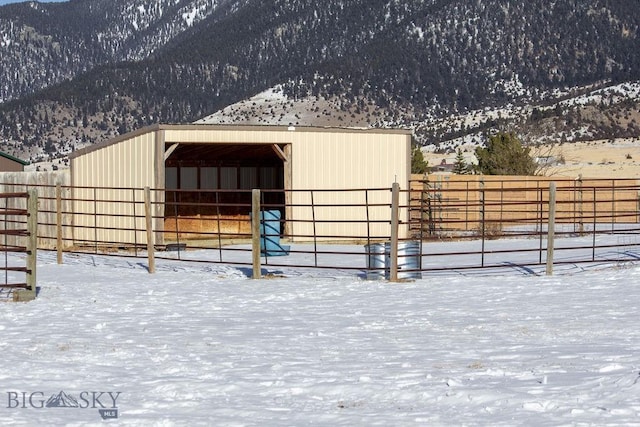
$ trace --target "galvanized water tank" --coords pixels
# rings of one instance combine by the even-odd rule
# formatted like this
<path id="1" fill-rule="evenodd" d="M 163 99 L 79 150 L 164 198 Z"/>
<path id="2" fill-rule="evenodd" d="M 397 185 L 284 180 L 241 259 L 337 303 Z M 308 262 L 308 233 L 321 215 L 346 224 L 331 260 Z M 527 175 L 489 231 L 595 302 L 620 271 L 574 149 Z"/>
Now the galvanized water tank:
<path id="1" fill-rule="evenodd" d="M 369 280 L 378 280 L 386 277 L 385 270 L 386 259 L 385 244 L 381 243 L 364 244 L 367 262 L 366 278 Z"/>
<path id="2" fill-rule="evenodd" d="M 422 278 L 420 267 L 420 242 L 414 241 L 398 242 L 398 279 L 418 279 Z M 385 276 L 388 280 L 390 278 L 391 256 L 391 243 L 387 242 L 385 245 Z"/>

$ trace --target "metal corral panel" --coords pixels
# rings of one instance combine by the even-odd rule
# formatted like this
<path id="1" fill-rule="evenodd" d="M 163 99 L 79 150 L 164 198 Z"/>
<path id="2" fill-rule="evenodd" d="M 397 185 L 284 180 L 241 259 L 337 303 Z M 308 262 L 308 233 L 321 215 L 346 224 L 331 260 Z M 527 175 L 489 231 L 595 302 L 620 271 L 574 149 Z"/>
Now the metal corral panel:
<path id="1" fill-rule="evenodd" d="M 72 219 L 71 213 L 70 198 L 70 175 L 68 169 L 59 171 L 37 172 L 0 172 L 0 192 L 4 193 L 23 192 L 29 189 L 36 189 L 38 193 L 38 248 L 45 249 L 54 249 L 57 244 L 57 210 L 61 211 L 63 245 L 67 245 L 71 238 L 70 227 Z M 22 198 L 10 200 L 5 206 L 9 208 L 22 209 L 27 209 L 27 200 Z M 9 245 L 25 246 L 24 236 L 5 236 L 5 243 Z M 57 206 L 56 191 L 57 184 L 61 186 L 61 206 Z M 18 229 L 23 228 L 23 224 L 9 222 L 4 225 L 11 229 Z"/>
<path id="2" fill-rule="evenodd" d="M 71 157 L 72 184 L 74 188 L 74 239 L 79 246 L 86 242 L 100 242 L 106 245 L 125 243 L 146 244 L 146 235 L 144 231 L 144 186 L 154 188 L 156 184 L 156 131 L 151 131 L 112 141 L 108 143 L 80 151 Z"/>

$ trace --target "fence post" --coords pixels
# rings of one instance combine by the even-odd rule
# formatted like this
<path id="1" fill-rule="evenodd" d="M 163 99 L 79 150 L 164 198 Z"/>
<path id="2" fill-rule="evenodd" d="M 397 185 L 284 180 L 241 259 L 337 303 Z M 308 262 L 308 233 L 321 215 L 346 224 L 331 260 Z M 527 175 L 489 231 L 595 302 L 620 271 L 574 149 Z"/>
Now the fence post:
<path id="1" fill-rule="evenodd" d="M 313 190 L 310 190 L 311 207 L 312 215 L 313 232 L 314 252 L 314 266 L 318 268 L 318 262 L 317 233 L 317 226 L 315 210 L 315 205 L 314 194 Z M 266 238 L 265 240 L 265 247 L 266 245 Z"/>
<path id="2" fill-rule="evenodd" d="M 554 242 L 555 234 L 556 203 L 556 182 L 551 182 L 549 186 L 549 211 L 547 239 L 547 248 L 546 271 L 546 275 L 553 275 Z"/>
<path id="3" fill-rule="evenodd" d="M 400 189 L 398 183 L 393 183 L 392 190 L 392 201 L 391 224 L 390 259 L 390 282 L 398 282 L 398 251 L 399 229 L 399 193 Z"/>
<path id="4" fill-rule="evenodd" d="M 577 179 L 578 187 L 579 185 L 578 192 L 578 211 L 579 215 L 578 232 L 581 237 L 584 233 L 584 223 L 583 200 L 583 184 L 582 175 L 580 174 Z"/>
<path id="5" fill-rule="evenodd" d="M 597 226 L 597 190 L 595 184 L 592 188 L 593 211 L 592 214 L 592 226 L 593 230 L 592 237 L 592 261 L 595 261 L 596 244 Z"/>
<path id="6" fill-rule="evenodd" d="M 536 231 L 539 237 L 539 262 L 541 265 L 543 256 L 544 242 L 544 214 L 543 193 L 543 189 L 538 186 L 536 188 L 536 204 L 537 208 L 536 219 Z"/>
<path id="7" fill-rule="evenodd" d="M 481 251 L 481 267 L 484 267 L 485 249 L 485 232 L 486 226 L 485 222 L 486 218 L 485 195 L 485 182 L 482 176 L 479 183 L 480 213 Z"/>
<path id="8" fill-rule="evenodd" d="M 97 221 L 98 223 L 97 201 L 97 187 L 93 187 L 93 204 L 94 234 L 94 239 L 95 253 L 98 254 L 98 226 Z"/>
<path id="9" fill-rule="evenodd" d="M 253 270 L 252 279 L 261 279 L 261 264 L 260 241 L 260 198 L 261 196 L 260 189 L 252 189 L 252 219 L 251 223 L 252 237 L 252 260 Z"/>
<path id="10" fill-rule="evenodd" d="M 616 212 L 616 182 L 614 178 L 612 181 L 612 194 L 611 199 L 612 199 L 611 203 L 612 205 L 611 210 L 612 208 L 611 217 L 611 234 L 615 234 Z"/>
<path id="11" fill-rule="evenodd" d="M 422 192 L 422 203 L 424 204 L 426 198 L 426 224 L 428 236 L 432 236 L 435 232 L 435 227 L 432 208 L 432 196 L 430 190 L 431 186 L 428 175 L 425 175 L 425 179 L 423 183 Z M 425 220 L 424 205 L 421 211 L 421 229 L 424 229 L 424 218 Z"/>
<path id="12" fill-rule="evenodd" d="M 132 188 L 131 201 L 132 199 L 132 227 L 133 231 L 134 249 L 135 256 L 138 257 L 138 239 L 137 241 L 138 233 L 138 224 L 136 210 L 136 189 Z"/>
<path id="13" fill-rule="evenodd" d="M 57 264 L 63 264 L 63 251 L 62 244 L 63 246 L 62 231 L 62 192 L 61 185 L 59 182 L 56 186 L 56 226 L 57 242 L 56 246 L 57 250 Z"/>
<path id="14" fill-rule="evenodd" d="M 465 231 L 469 231 L 469 181 L 466 181 L 465 186 Z"/>
<path id="15" fill-rule="evenodd" d="M 27 280 L 27 284 L 33 293 L 35 298 L 36 286 L 37 249 L 37 236 L 38 222 L 37 218 L 38 212 L 38 197 L 37 190 L 30 190 L 27 209 L 28 213 L 27 227 L 29 235 L 28 246 L 27 269 L 28 269 Z"/>
<path id="16" fill-rule="evenodd" d="M 151 191 L 149 187 L 145 187 L 145 196 L 144 200 L 145 206 L 146 233 L 149 270 L 150 275 L 155 273 L 155 252 L 154 237 L 152 227 L 152 221 L 151 198 Z"/>
<path id="17" fill-rule="evenodd" d="M 38 199 L 37 190 L 29 190 L 27 204 L 27 229 L 28 235 L 27 240 L 26 279 L 27 289 L 16 290 L 13 295 L 14 302 L 26 302 L 35 299 L 37 291 L 36 279 L 37 259 L 37 232 L 38 222 L 37 218 L 38 210 Z"/>

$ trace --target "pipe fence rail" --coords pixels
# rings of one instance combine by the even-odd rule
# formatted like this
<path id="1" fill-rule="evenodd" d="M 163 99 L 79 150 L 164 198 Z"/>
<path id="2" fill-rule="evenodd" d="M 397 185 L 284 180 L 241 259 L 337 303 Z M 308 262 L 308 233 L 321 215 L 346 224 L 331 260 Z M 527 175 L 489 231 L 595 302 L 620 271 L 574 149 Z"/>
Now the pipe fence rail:
<path id="1" fill-rule="evenodd" d="M 451 270 L 492 269 L 509 268 L 537 274 L 537 268 L 546 266 L 548 275 L 557 266 L 599 262 L 620 263 L 640 260 L 640 187 L 636 180 L 511 180 L 505 181 L 479 181 L 457 185 L 419 179 L 403 190 L 395 184 L 387 188 L 338 190 L 191 190 L 18 185 L 15 192 L 36 191 L 40 200 L 37 241 L 41 249 L 57 251 L 59 264 L 64 261 L 63 253 L 87 253 L 147 258 L 150 272 L 154 272 L 156 259 L 235 265 L 252 272 L 254 277 L 281 272 L 289 268 L 305 268 L 337 270 L 367 278 L 410 279 Z M 10 230 L 21 225 L 5 221 Z"/>
<path id="2" fill-rule="evenodd" d="M 32 190 L 27 192 L 0 193 L 0 239 L 1 237 L 0 248 L 4 255 L 0 268 L 4 280 L 0 284 L 0 296 L 4 299 L 11 298 L 15 301 L 30 301 L 36 297 L 36 268 L 37 246 L 36 242 L 37 226 L 37 192 Z M 9 257 L 9 253 L 23 255 L 22 257 Z"/>
<path id="3" fill-rule="evenodd" d="M 462 243 L 456 246 L 465 249 L 459 251 L 439 250 L 437 245 L 428 245 L 434 250 L 427 250 L 430 259 L 453 260 L 441 267 L 422 266 L 426 270 L 446 270 L 452 262 L 459 268 L 497 268 L 504 264 L 518 267 L 529 267 L 546 264 L 550 247 L 554 252 L 553 264 L 575 264 L 604 261 L 611 262 L 623 262 L 637 260 L 640 246 L 640 188 L 636 180 L 542 180 L 538 181 L 511 179 L 507 181 L 469 183 L 446 185 L 442 182 L 416 181 L 413 186 L 411 228 L 414 237 L 426 242 L 449 240 Z M 463 266 L 455 262 L 455 257 L 476 260 Z M 553 190 L 554 219 L 550 222 L 551 186 Z M 551 247 L 549 243 L 551 227 L 553 232 Z"/>

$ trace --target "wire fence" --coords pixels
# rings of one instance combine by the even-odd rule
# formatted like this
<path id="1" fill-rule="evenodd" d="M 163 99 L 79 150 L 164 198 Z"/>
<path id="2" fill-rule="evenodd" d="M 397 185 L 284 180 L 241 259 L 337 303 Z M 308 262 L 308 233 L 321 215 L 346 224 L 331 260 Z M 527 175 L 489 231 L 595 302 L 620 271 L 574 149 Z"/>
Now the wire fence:
<path id="1" fill-rule="evenodd" d="M 555 202 L 551 207 L 550 179 L 532 182 L 511 179 L 507 181 L 478 182 L 455 186 L 424 180 L 412 182 L 410 188 L 399 189 L 398 203 L 394 206 L 392 188 L 336 190 L 260 190 L 259 211 L 273 216 L 260 222 L 277 231 L 261 231 L 260 263 L 273 273 L 289 268 L 308 268 L 350 272 L 365 277 L 389 277 L 389 270 L 395 263 L 407 278 L 455 270 L 511 268 L 532 272 L 548 263 L 550 232 L 553 228 L 553 265 L 605 262 L 627 262 L 640 260 L 640 187 L 635 180 L 556 181 Z M 32 185 L 18 190 L 36 189 L 39 195 L 38 228 L 38 247 L 58 251 L 58 262 L 64 262 L 63 253 L 87 253 L 196 262 L 228 264 L 244 268 L 255 263 L 251 214 L 255 207 L 251 190 L 175 190 L 132 188 L 114 188 Z M 394 228 L 398 237 L 392 245 Z M 549 224 L 553 208 L 555 220 Z"/>

